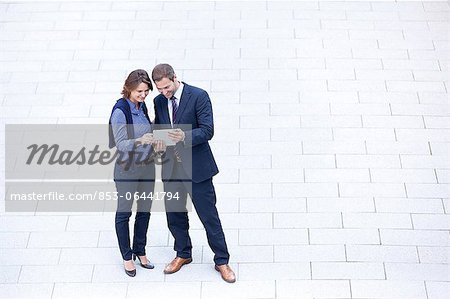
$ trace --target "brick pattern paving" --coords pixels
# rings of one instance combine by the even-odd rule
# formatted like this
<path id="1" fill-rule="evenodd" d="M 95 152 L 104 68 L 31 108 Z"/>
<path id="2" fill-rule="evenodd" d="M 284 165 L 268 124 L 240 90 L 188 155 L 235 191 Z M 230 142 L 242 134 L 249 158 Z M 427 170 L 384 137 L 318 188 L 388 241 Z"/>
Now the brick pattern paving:
<path id="1" fill-rule="evenodd" d="M 144 68 L 149 71 L 158 62 L 170 62 L 184 81 L 208 90 L 212 99 L 215 116 L 215 134 L 212 144 L 221 172 L 215 179 L 221 215 L 238 280 L 234 285 L 225 284 L 213 269 L 212 256 L 198 218 L 191 214 L 194 262 L 176 274 L 164 276 L 162 267 L 173 258 L 172 243 L 162 213 L 153 213 L 150 224 L 148 254 L 157 267 L 152 272 L 139 269 L 136 278 L 129 278 L 123 272 L 115 237 L 112 214 L 17 214 L 1 212 L 0 221 L 0 295 L 5 298 L 141 298 L 148 295 L 154 298 L 350 298 L 445 299 L 450 293 L 450 182 L 449 45 L 450 7 L 448 2 L 310 2 L 290 1 L 142 2 L 0 2 L 0 107 L 2 123 L 106 123 L 113 101 L 118 98 L 125 76 L 133 69 Z M 3 166 L 5 158 L 2 150 L 0 158 Z"/>

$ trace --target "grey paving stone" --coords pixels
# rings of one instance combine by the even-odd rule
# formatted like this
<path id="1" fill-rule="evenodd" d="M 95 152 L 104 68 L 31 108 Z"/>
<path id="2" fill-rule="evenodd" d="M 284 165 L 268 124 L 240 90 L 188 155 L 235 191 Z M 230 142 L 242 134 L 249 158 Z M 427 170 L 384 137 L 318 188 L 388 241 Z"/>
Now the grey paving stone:
<path id="1" fill-rule="evenodd" d="M 148 293 L 157 298 L 242 298 L 365 299 L 369 298 L 412 299 L 444 299 L 449 292 L 448 250 L 450 245 L 449 147 L 448 74 L 450 58 L 448 52 L 449 3 L 442 1 L 405 2 L 331 1 L 234 1 L 166 2 L 162 1 L 58 2 L 0 3 L 0 101 L 1 123 L 107 123 L 112 104 L 119 96 L 126 75 L 133 69 L 143 68 L 149 71 L 157 63 L 167 62 L 173 65 L 180 79 L 205 89 L 210 95 L 215 117 L 215 134 L 211 144 L 220 172 L 215 179 L 218 207 L 231 255 L 230 262 L 238 277 L 236 284 L 226 284 L 213 267 L 213 253 L 209 247 L 202 224 L 194 212 L 190 216 L 194 261 L 174 275 L 163 275 L 163 267 L 174 257 L 173 244 L 163 213 L 152 213 L 148 235 L 147 254 L 156 265 L 154 271 L 137 267 L 137 277 L 131 278 L 124 273 L 114 229 L 114 213 L 20 213 L 0 211 L 0 293 L 6 298 L 136 298 Z M 146 99 L 149 106 L 158 93 L 155 89 Z M 2 151 L 0 162 L 11 163 Z M 1 200 L 6 188 L 0 185 Z"/>

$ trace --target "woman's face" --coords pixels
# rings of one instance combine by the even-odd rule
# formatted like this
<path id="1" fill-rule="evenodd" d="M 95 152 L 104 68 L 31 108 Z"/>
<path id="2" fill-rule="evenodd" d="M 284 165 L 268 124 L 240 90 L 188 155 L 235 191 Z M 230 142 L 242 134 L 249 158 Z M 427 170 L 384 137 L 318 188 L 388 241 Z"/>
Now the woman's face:
<path id="1" fill-rule="evenodd" d="M 130 94 L 130 101 L 134 103 L 135 104 L 144 102 L 145 99 L 149 93 L 149 86 L 145 83 L 141 82 L 136 88 L 137 89 L 132 90 Z"/>

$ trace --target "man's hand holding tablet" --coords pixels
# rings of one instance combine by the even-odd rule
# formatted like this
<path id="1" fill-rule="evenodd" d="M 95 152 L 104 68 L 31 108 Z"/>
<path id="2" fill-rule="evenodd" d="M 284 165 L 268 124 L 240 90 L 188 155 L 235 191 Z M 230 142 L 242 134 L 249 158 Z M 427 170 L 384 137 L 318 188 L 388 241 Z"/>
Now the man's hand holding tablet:
<path id="1" fill-rule="evenodd" d="M 174 141 L 176 143 L 182 141 L 184 141 L 185 137 L 185 133 L 180 129 L 178 128 L 173 130 L 168 133 L 170 139 Z"/>
<path id="2" fill-rule="evenodd" d="M 185 136 L 184 132 L 180 129 L 163 129 L 159 130 L 155 130 L 153 131 L 153 135 L 155 140 L 162 140 L 167 146 L 171 146 L 175 145 L 178 141 L 183 141 Z"/>

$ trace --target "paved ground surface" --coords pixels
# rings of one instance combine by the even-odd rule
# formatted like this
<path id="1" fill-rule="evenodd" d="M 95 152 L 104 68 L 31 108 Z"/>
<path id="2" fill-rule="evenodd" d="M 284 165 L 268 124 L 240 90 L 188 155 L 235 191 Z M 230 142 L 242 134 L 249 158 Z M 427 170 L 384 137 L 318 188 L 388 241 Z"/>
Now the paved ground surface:
<path id="1" fill-rule="evenodd" d="M 450 122 L 448 96 L 449 82 L 449 31 L 450 9 L 448 2 L 216 2 L 56 2 L 0 3 L 0 108 L 2 123 L 106 123 L 113 103 L 118 98 L 125 75 L 135 68 L 151 69 L 158 62 L 170 62 L 183 80 L 206 89 L 211 95 L 215 116 L 215 134 L 212 144 L 221 171 L 215 180 L 220 211 L 238 280 L 232 286 L 222 281 L 213 269 L 212 256 L 199 220 L 191 215 L 194 262 L 175 275 L 164 276 L 163 266 L 173 258 L 172 244 L 163 213 L 152 214 L 148 248 L 149 257 L 157 264 L 154 271 L 139 269 L 135 279 L 124 275 L 114 233 L 113 213 L 79 214 L 75 213 L 37 214 L 2 213 L 0 217 L 0 293 L 2 298 L 144 298 L 360 298 L 443 299 L 450 295 L 450 241 L 449 158 Z"/>

